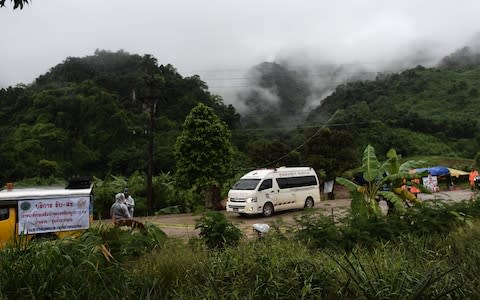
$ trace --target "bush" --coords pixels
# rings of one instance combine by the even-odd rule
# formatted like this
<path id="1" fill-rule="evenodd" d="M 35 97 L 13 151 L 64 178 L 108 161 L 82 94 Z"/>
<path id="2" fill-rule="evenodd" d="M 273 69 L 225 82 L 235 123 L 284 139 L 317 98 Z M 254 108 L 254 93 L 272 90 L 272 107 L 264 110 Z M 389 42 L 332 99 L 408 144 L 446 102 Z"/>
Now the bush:
<path id="1" fill-rule="evenodd" d="M 295 219 L 297 224 L 296 235 L 297 239 L 304 241 L 310 246 L 314 248 L 323 248 L 335 245 L 340 245 L 343 238 L 340 229 L 331 218 L 323 215 L 305 214 L 300 217 Z"/>
<path id="2" fill-rule="evenodd" d="M 230 222 L 226 218 L 223 214 L 219 212 L 209 211 L 202 216 L 197 222 L 195 228 L 200 230 L 199 237 L 204 240 L 207 246 L 211 249 L 222 249 L 228 246 L 236 246 L 242 236 L 241 230 L 236 227 Z"/>
<path id="3" fill-rule="evenodd" d="M 166 236 L 157 226 L 147 224 L 144 232 L 122 230 L 116 227 L 109 227 L 103 226 L 93 227 L 77 238 L 64 239 L 51 241 L 35 241 L 17 246 L 10 246 L 0 252 L 0 296 L 10 299 L 112 299 L 129 295 L 128 282 L 127 278 L 128 272 L 127 264 L 144 255 L 154 249 L 160 249 L 164 244 Z M 130 298 L 136 298 L 133 293 Z"/>
<path id="4" fill-rule="evenodd" d="M 445 236 L 454 230 L 470 224 L 472 217 L 480 217 L 480 201 L 452 203 L 447 203 L 440 201 L 427 201 L 423 205 L 410 208 L 402 215 L 379 216 L 367 217 L 363 215 L 351 215 L 343 220 L 339 224 L 335 224 L 330 218 L 322 215 L 305 215 L 296 219 L 297 227 L 295 234 L 297 238 L 313 248 L 337 248 L 351 250 L 354 246 L 359 245 L 370 247 L 375 246 L 381 242 L 397 240 L 408 233 L 420 237 L 436 235 Z"/>
<path id="5" fill-rule="evenodd" d="M 237 247 L 227 247 L 222 251 L 210 251 L 196 244 L 193 248 L 178 240 L 164 240 L 164 234 L 152 225 L 148 225 L 145 235 L 103 226 L 93 228 L 77 239 L 30 243 L 24 247 L 10 247 L 0 251 L 0 299 L 223 299 L 479 299 L 480 293 L 476 278 L 480 277 L 480 251 L 480 223 L 472 222 L 472 228 L 463 227 L 441 236 L 434 234 L 420 237 L 414 234 L 404 234 L 387 242 L 378 241 L 366 247 L 356 243 L 349 252 L 329 249 L 313 250 L 299 242 L 268 235 L 261 239 L 239 243 Z M 323 233 L 329 234 L 331 220 L 316 221 L 309 216 L 303 219 L 307 227 L 311 224 L 318 224 Z M 219 223 L 212 218 L 205 221 L 215 224 Z M 388 223 L 375 223 L 380 227 Z M 360 230 L 363 237 L 368 232 Z M 321 237 L 320 232 L 313 231 Z"/>

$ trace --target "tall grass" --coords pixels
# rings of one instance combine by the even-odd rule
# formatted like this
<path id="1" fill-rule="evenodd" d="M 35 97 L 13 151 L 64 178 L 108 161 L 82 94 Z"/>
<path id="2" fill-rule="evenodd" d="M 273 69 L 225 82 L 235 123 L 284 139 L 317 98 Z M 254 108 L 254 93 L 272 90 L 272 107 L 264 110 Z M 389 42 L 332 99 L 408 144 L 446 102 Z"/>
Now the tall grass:
<path id="1" fill-rule="evenodd" d="M 480 253 L 480 223 L 473 218 L 461 219 L 462 215 L 476 211 L 475 203 L 446 207 L 455 214 L 426 214 L 418 228 L 426 228 L 432 224 L 440 228 L 417 234 L 408 230 L 395 236 L 398 232 L 391 229 L 368 231 L 370 227 L 356 228 L 362 234 L 340 235 L 331 241 L 321 236 L 330 232 L 331 221 L 305 218 L 302 226 L 310 226 L 308 231 L 299 232 L 300 239 L 290 235 L 267 234 L 260 240 L 240 240 L 237 246 L 227 246 L 221 250 L 203 245 L 201 240 L 190 243 L 169 239 L 155 226 L 149 225 L 145 233 L 133 232 L 102 226 L 93 228 L 77 239 L 30 243 L 21 247 L 10 246 L 0 252 L 0 299 L 231 299 L 479 299 Z M 321 245 L 340 243 L 345 236 L 353 237 L 348 247 L 325 247 Z M 374 226 L 394 226 L 384 220 Z M 435 223 L 428 220 L 435 217 L 446 218 Z M 369 231 L 373 242 L 366 239 Z M 453 221 L 456 225 L 441 225 Z M 372 238 L 377 233 L 383 238 Z M 407 217 L 410 223 L 414 217 Z"/>
<path id="2" fill-rule="evenodd" d="M 33 241 L 27 244 L 13 244 L 0 252 L 0 296 L 10 299 L 87 299 L 91 298 L 100 299 L 107 299 L 122 298 L 129 293 L 127 282 L 128 273 L 124 262 L 131 261 L 151 250 L 160 247 L 166 235 L 157 228 L 149 225 L 144 233 L 126 231 L 118 228 L 109 228 L 105 226 L 91 228 L 79 238 L 48 241 Z"/>

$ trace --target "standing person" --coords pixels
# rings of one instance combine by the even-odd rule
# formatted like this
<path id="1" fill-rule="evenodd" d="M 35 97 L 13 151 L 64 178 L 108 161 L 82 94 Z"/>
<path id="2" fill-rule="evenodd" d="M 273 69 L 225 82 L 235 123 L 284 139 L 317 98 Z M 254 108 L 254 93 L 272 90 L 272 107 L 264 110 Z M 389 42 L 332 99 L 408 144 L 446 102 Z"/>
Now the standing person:
<path id="1" fill-rule="evenodd" d="M 475 190 L 475 178 L 480 175 L 479 174 L 477 170 L 475 169 L 477 168 L 472 168 L 472 169 L 469 175 L 469 180 L 472 192 L 473 191 Z"/>
<path id="2" fill-rule="evenodd" d="M 111 207 L 110 212 L 113 223 L 118 226 L 121 226 L 124 221 L 130 219 L 130 215 L 128 211 L 128 209 L 125 203 L 125 197 L 123 193 L 117 193 L 115 197 L 115 202 Z"/>
<path id="3" fill-rule="evenodd" d="M 134 212 L 135 202 L 134 200 L 129 193 L 129 189 L 127 188 L 125 188 L 123 193 L 125 198 L 125 202 L 126 204 L 131 218 L 133 218 Z"/>

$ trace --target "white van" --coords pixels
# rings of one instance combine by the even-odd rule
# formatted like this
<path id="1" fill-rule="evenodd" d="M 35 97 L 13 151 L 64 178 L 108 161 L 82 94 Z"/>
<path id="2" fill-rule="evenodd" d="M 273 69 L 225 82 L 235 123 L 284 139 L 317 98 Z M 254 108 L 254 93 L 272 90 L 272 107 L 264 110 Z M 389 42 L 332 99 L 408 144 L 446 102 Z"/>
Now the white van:
<path id="1" fill-rule="evenodd" d="M 320 201 L 320 192 L 318 179 L 314 170 L 309 167 L 282 167 L 275 169 L 263 169 L 252 171 L 243 176 L 232 188 L 228 194 L 228 200 L 226 206 L 227 212 L 235 212 L 241 214 L 262 214 L 265 216 L 270 216 L 276 211 L 304 208 L 312 208 L 316 202 Z"/>

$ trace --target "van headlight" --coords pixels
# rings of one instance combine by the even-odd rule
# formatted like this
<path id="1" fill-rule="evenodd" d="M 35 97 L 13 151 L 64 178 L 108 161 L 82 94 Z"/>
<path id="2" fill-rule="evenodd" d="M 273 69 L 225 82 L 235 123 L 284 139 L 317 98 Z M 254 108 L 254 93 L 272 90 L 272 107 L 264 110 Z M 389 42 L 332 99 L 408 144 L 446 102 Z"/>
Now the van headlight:
<path id="1" fill-rule="evenodd" d="M 255 197 L 249 197 L 251 198 L 246 198 L 246 202 L 249 203 L 253 202 L 257 202 L 257 198 Z"/>

